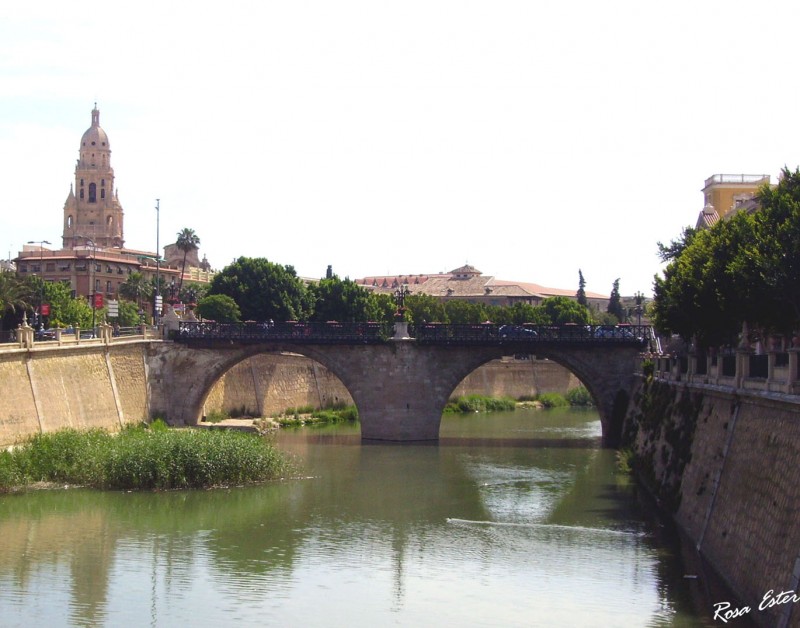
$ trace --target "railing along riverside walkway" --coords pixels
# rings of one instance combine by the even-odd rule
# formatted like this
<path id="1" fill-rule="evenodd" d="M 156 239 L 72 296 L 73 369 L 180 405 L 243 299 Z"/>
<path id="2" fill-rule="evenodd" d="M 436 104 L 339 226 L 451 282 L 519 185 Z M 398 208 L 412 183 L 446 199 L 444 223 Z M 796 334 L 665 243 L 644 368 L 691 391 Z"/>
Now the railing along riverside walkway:
<path id="1" fill-rule="evenodd" d="M 659 355 L 644 358 L 651 362 L 654 376 L 659 379 L 696 385 L 728 388 L 778 394 L 800 395 L 800 346 L 793 346 L 785 349 L 773 348 L 758 353 L 750 347 L 742 347 L 707 352 L 696 350 L 685 354 Z"/>
<path id="2" fill-rule="evenodd" d="M 450 324 L 429 323 L 409 326 L 410 337 L 403 340 L 414 340 L 417 344 L 466 346 L 473 345 L 509 345 L 516 348 L 556 345 L 582 345 L 587 346 L 622 345 L 646 347 L 653 342 L 654 335 L 651 327 L 642 325 L 499 325 L 490 323 L 478 324 Z M 395 340 L 395 326 L 390 323 L 294 322 L 241 323 L 181 322 L 177 330 L 171 331 L 170 340 L 189 345 L 210 347 L 220 343 L 233 343 L 250 344 L 266 342 L 288 342 L 300 344 L 380 344 Z"/>
<path id="3" fill-rule="evenodd" d="M 119 328 L 115 330 L 113 326 L 105 324 L 100 324 L 94 329 L 51 329 L 44 332 L 38 331 L 26 325 L 12 330 L 6 330 L 0 333 L 0 351 L 10 351 L 22 349 L 68 347 L 98 345 L 137 340 L 161 340 L 163 332 L 160 328 L 146 325 Z"/>

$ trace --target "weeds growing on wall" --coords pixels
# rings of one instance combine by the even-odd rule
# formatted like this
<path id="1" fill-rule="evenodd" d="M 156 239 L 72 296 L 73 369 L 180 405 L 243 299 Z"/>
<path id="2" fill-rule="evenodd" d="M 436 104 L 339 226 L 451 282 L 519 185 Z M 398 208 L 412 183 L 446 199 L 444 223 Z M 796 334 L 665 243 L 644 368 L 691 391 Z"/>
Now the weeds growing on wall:
<path id="1" fill-rule="evenodd" d="M 35 436 L 16 448 L 0 454 L 0 491 L 6 491 L 40 482 L 85 486 L 104 489 L 180 489 L 256 483 L 281 477 L 290 471 L 287 460 L 262 437 L 242 432 L 209 430 L 169 429 L 159 420 L 151 426 L 126 427 L 117 436 L 100 429 L 80 431 L 70 429 Z"/>
<path id="2" fill-rule="evenodd" d="M 636 411 L 628 417 L 623 435 L 623 447 L 630 447 L 635 451 L 631 464 L 640 480 L 659 498 L 668 511 L 677 512 L 682 498 L 681 487 L 684 469 L 691 460 L 691 453 L 697 422 L 703 406 L 703 393 L 695 393 L 686 388 L 680 389 L 669 384 L 648 378 L 644 382 L 635 399 Z"/>

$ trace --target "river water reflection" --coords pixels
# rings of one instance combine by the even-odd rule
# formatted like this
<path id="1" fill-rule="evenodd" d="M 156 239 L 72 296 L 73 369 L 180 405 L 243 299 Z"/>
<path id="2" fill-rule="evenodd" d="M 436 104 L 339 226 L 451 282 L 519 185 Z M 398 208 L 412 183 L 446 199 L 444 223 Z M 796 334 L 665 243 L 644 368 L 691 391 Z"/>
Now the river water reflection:
<path id="1" fill-rule="evenodd" d="M 283 431 L 276 438 L 277 445 L 296 457 L 304 478 L 247 488 L 165 493 L 100 493 L 83 490 L 46 491 L 0 498 L 0 625 L 203 626 L 382 626 L 712 626 L 702 595 L 703 579 L 688 579 L 675 542 L 639 505 L 632 482 L 614 471 L 614 452 L 599 448 L 600 425 L 595 413 L 570 410 L 480 414 L 444 418 L 439 446 L 361 445 L 357 427 L 337 427 Z"/>

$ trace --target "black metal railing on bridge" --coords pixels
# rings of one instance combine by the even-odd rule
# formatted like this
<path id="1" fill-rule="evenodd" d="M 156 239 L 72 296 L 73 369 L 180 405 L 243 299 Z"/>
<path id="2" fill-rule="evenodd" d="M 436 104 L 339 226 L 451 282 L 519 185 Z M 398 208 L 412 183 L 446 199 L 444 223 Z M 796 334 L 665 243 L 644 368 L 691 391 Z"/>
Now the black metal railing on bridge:
<path id="1" fill-rule="evenodd" d="M 644 346 L 653 338 L 652 328 L 648 326 L 632 325 L 579 325 L 575 324 L 553 325 L 499 325 L 490 323 L 478 324 L 459 324 L 455 325 L 434 323 L 416 325 L 412 329 L 412 334 L 420 344 L 452 344 L 456 345 L 475 344 L 506 344 L 521 345 L 566 344 L 628 344 Z"/>
<path id="2" fill-rule="evenodd" d="M 195 344 L 206 342 L 211 343 L 218 341 L 244 343 L 254 343 L 268 341 L 290 341 L 296 343 L 321 344 L 372 344 L 385 342 L 393 334 L 393 325 L 389 323 L 366 322 L 360 323 L 318 322 L 264 322 L 226 323 L 204 322 L 180 322 L 178 330 L 171 331 L 170 338 L 175 341 Z"/>
<path id="3" fill-rule="evenodd" d="M 551 344 L 622 344 L 646 347 L 653 338 L 652 328 L 644 325 L 536 325 L 458 324 L 425 323 L 409 326 L 410 335 L 420 344 L 439 345 L 511 345 L 515 347 Z M 374 344 L 386 342 L 394 336 L 394 326 L 390 323 L 290 322 L 275 322 L 226 324 L 210 322 L 181 322 L 178 330 L 172 332 L 171 339 L 191 344 L 222 342 L 252 343 L 271 341 L 289 341 L 294 343 L 341 344 Z"/>

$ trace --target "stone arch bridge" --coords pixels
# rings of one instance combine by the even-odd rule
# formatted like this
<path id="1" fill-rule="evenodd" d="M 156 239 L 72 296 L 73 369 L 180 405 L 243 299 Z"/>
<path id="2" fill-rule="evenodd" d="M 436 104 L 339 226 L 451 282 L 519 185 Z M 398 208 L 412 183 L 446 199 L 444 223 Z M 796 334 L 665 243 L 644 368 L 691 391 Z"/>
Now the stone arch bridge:
<path id="1" fill-rule="evenodd" d="M 319 362 L 339 378 L 350 393 L 359 411 L 362 439 L 392 441 L 437 441 L 442 411 L 452 393 L 463 378 L 484 363 L 509 354 L 534 354 L 551 359 L 567 368 L 581 380 L 592 395 L 601 418 L 604 445 L 616 446 L 634 377 L 637 358 L 652 333 L 648 326 L 520 326 L 427 324 L 413 330 L 414 338 L 409 337 L 404 323 L 393 327 L 374 323 L 293 323 L 231 325 L 184 323 L 171 334 L 173 342 L 153 345 L 148 359 L 151 414 L 162 413 L 174 424 L 197 424 L 203 404 L 214 383 L 235 364 L 257 354 L 287 352 L 302 354 Z"/>

